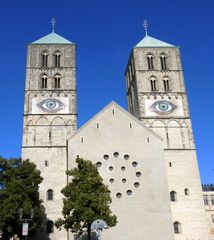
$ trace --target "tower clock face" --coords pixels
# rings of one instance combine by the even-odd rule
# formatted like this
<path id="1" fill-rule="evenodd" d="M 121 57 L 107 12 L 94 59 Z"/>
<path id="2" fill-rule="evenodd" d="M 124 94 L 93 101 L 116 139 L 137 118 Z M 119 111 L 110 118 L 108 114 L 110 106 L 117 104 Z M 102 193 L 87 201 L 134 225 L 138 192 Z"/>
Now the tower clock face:
<path id="1" fill-rule="evenodd" d="M 177 117 L 182 116 L 184 115 L 183 110 L 182 101 L 178 99 L 174 100 L 152 100 L 147 100 L 146 98 L 145 103 L 145 115 L 148 116 L 155 117 L 159 116 L 162 117 L 175 116 Z"/>
<path id="2" fill-rule="evenodd" d="M 55 97 L 57 98 L 33 98 L 32 101 L 32 114 L 65 114 L 69 113 L 69 102 L 68 98 L 64 98 L 60 97 L 61 98 Z"/>

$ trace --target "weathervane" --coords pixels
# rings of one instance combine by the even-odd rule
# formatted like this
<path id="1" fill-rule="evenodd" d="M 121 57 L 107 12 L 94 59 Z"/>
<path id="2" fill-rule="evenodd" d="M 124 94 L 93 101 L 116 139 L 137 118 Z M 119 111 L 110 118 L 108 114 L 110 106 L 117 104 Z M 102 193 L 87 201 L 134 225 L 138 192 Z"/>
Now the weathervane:
<path id="1" fill-rule="evenodd" d="M 54 17 L 51 19 L 52 30 L 53 34 L 55 31 L 56 21 Z"/>
<path id="2" fill-rule="evenodd" d="M 147 20 L 144 20 L 143 26 L 144 26 L 146 36 L 148 36 L 148 31 L 147 33 L 148 29 L 148 25 Z"/>

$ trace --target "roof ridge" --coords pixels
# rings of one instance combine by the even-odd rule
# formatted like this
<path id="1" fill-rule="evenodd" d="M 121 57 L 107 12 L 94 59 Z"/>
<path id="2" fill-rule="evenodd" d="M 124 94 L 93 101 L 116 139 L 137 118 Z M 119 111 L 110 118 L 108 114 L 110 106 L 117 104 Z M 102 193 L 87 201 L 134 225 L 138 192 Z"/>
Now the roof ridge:
<path id="1" fill-rule="evenodd" d="M 141 41 L 137 43 L 138 44 L 134 46 L 136 47 L 175 47 L 175 46 L 168 43 L 155 38 L 148 35 L 146 35 Z"/>
<path id="2" fill-rule="evenodd" d="M 33 42 L 31 43 L 34 44 L 73 44 L 73 43 L 56 33 L 54 32 L 52 32 L 40 38 Z"/>

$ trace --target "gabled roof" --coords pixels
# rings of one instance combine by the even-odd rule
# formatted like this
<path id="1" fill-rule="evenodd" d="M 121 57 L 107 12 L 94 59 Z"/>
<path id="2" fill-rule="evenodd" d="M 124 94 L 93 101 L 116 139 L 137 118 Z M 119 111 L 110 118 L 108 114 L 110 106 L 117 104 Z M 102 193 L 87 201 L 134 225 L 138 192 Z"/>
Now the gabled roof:
<path id="1" fill-rule="evenodd" d="M 146 36 L 134 47 L 175 47 L 175 46 L 170 44 L 154 38 L 147 35 L 148 36 Z"/>
<path id="2" fill-rule="evenodd" d="M 31 43 L 34 44 L 73 44 L 73 43 L 57 34 L 54 32 L 53 32 L 49 34 Z"/>
<path id="3" fill-rule="evenodd" d="M 92 122 L 109 109 L 109 108 L 114 107 L 116 109 L 117 109 L 122 112 L 129 117 L 134 121 L 137 123 L 147 131 L 149 132 L 157 138 L 162 141 L 163 141 L 163 138 L 161 137 L 146 126 L 139 120 L 134 116 L 128 112 L 116 103 L 113 101 L 112 101 L 93 117 L 77 130 L 72 136 L 68 138 L 68 141 L 78 134 Z"/>

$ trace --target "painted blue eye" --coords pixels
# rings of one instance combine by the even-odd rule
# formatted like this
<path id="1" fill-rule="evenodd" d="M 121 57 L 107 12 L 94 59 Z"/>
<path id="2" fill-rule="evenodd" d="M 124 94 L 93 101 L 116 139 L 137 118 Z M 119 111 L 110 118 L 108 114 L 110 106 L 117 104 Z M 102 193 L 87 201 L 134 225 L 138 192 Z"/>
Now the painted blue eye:
<path id="1" fill-rule="evenodd" d="M 152 106 L 150 108 L 152 111 L 157 113 L 158 114 L 162 115 L 172 113 L 174 110 L 175 109 L 178 107 L 172 103 L 168 101 L 161 100 L 159 101 L 158 101 L 152 104 Z"/>
<path id="2" fill-rule="evenodd" d="M 60 101 L 56 99 L 48 99 L 44 100 L 39 103 L 38 102 L 38 106 L 44 111 L 47 112 L 54 113 L 64 108 L 64 104 Z"/>

